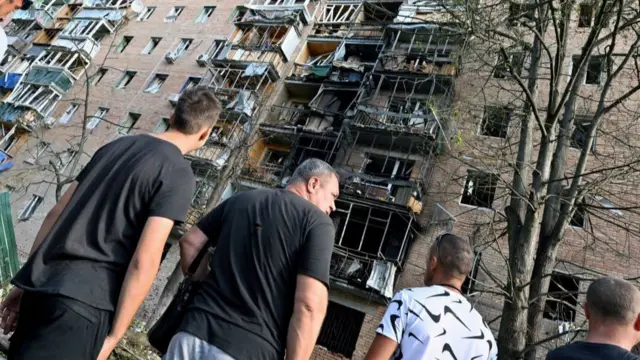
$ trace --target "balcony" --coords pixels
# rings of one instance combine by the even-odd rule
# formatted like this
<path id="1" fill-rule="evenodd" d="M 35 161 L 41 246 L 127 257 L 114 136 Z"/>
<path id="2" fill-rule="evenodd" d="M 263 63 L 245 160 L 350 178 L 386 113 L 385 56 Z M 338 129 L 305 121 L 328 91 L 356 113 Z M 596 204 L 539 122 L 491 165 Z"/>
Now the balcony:
<path id="1" fill-rule="evenodd" d="M 378 57 L 378 46 L 371 44 L 361 44 L 348 42 L 318 41 L 310 41 L 305 44 L 305 49 L 301 51 L 294 64 L 294 68 L 292 73 L 288 80 L 311 82 L 329 81 L 347 84 L 350 83 L 358 84 L 362 81 L 365 72 L 372 69 L 376 62 Z"/>
<path id="2" fill-rule="evenodd" d="M 218 56 L 213 60 L 255 61 L 260 62 L 272 62 L 273 66 L 279 69 L 283 62 L 292 60 L 292 56 L 300 41 L 300 31 L 297 27 L 288 25 L 256 25 L 243 29 L 239 28 L 230 36 L 230 40 L 225 51 L 223 52 L 224 56 Z M 270 54 L 277 54 L 280 58 L 267 55 Z M 266 55 L 269 59 L 264 58 Z"/>
<path id="3" fill-rule="evenodd" d="M 55 20 L 55 16 L 62 6 L 57 6 L 46 9 L 40 9 L 32 8 L 28 10 L 16 10 L 12 17 L 12 21 L 34 21 L 41 27 L 47 29 L 53 28 L 56 22 Z"/>
<path id="4" fill-rule="evenodd" d="M 393 297 L 393 288 L 396 278 L 396 271 L 402 269 L 408 248 L 413 240 L 414 235 L 410 229 L 414 218 L 409 214 L 401 211 L 384 208 L 358 201 L 345 200 L 341 198 L 336 201 L 336 211 L 330 215 L 336 226 L 336 239 L 330 269 L 332 282 L 347 289 L 355 290 L 356 294 L 365 292 L 375 294 L 387 299 Z"/>
<path id="5" fill-rule="evenodd" d="M 344 1 L 328 1 L 317 13 L 317 18 L 309 35 L 309 38 L 328 39 L 328 38 L 345 39 L 363 41 L 367 41 L 376 43 L 381 41 L 384 33 L 385 24 L 391 23 L 397 14 L 400 3 L 392 2 L 381 2 L 375 3 Z"/>
<path id="6" fill-rule="evenodd" d="M 42 69 L 54 71 L 63 71 L 74 80 L 76 80 L 84 73 L 85 69 L 91 63 L 81 56 L 77 56 L 75 52 L 71 52 L 66 49 L 50 48 L 38 56 L 32 67 L 34 69 Z"/>
<path id="7" fill-rule="evenodd" d="M 284 186 L 297 166 L 308 158 L 317 158 L 331 163 L 336 159 L 340 137 L 334 133 L 325 133 L 321 134 L 304 131 L 288 130 L 263 124 L 260 128 L 260 139 L 252 145 L 249 155 L 249 159 L 242 173 L 241 178 L 258 186 Z"/>
<path id="8" fill-rule="evenodd" d="M 230 64 L 217 65 L 209 70 L 203 79 L 201 84 L 212 87 L 216 92 L 243 91 L 255 92 L 260 97 L 272 91 L 274 82 L 279 78 L 274 68 L 268 63 L 228 63 Z"/>
<path id="9" fill-rule="evenodd" d="M 24 79 L 24 83 L 51 87 L 59 93 L 62 94 L 69 90 L 74 81 L 67 69 L 61 69 L 47 68 L 34 66 Z"/>
<path id="10" fill-rule="evenodd" d="M 303 16 L 303 20 L 307 25 L 311 20 L 311 7 L 310 0 L 250 0 L 248 4 L 244 7 L 254 10 L 271 12 L 280 11 L 302 11 Z"/>
<path id="11" fill-rule="evenodd" d="M 62 96 L 58 91 L 54 90 L 55 87 L 32 84 L 28 83 L 25 81 L 15 88 L 15 89 L 5 101 L 6 103 L 29 108 L 35 111 L 38 116 L 45 117 L 52 111 L 56 103 L 60 100 Z"/>
<path id="12" fill-rule="evenodd" d="M 308 107 L 296 107 L 272 106 L 270 110 L 266 126 L 282 127 L 294 130 L 299 128 L 308 131 L 316 132 L 335 131 L 339 130 L 340 125 L 342 121 L 342 117 L 336 117 L 328 116 L 312 110 Z"/>
<path id="13" fill-rule="evenodd" d="M 231 15 L 232 21 L 236 27 L 240 27 L 249 26 L 255 24 L 266 24 L 295 25 L 300 31 L 304 23 L 307 24 L 309 19 L 305 15 L 304 9 L 301 8 L 296 10 L 280 10 L 276 9 L 272 10 L 265 10 L 259 11 L 239 4 Z"/>
<path id="14" fill-rule="evenodd" d="M 457 20 L 452 14 L 456 12 L 462 12 L 466 10 L 466 6 L 461 3 L 456 3 L 451 1 L 433 0 L 410 0 L 401 6 L 398 12 L 398 16 L 394 19 L 394 23 L 399 23 L 412 24 L 429 22 L 440 23 L 447 23 Z"/>
<path id="15" fill-rule="evenodd" d="M 74 52 L 78 52 L 83 55 L 87 59 L 93 59 L 97 54 L 100 50 L 100 43 L 91 38 L 80 39 L 80 40 L 75 39 L 71 39 L 59 38 L 53 42 L 52 46 L 64 48 L 67 51 Z"/>
<path id="16" fill-rule="evenodd" d="M 120 8 L 127 7 L 131 4 L 132 0 L 83 0 L 82 4 L 84 8 Z"/>

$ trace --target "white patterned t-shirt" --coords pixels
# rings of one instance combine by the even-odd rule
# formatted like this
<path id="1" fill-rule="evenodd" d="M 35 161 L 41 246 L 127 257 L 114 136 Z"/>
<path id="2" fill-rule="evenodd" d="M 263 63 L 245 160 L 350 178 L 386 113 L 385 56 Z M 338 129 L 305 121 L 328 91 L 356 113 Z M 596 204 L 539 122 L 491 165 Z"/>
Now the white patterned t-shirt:
<path id="1" fill-rule="evenodd" d="M 426 360 L 497 360 L 497 347 L 493 335 L 481 316 L 463 296 L 444 287 L 435 285 L 427 287 L 405 289 L 397 293 L 389 305 L 376 332 L 396 341 L 399 345 L 393 359 Z"/>

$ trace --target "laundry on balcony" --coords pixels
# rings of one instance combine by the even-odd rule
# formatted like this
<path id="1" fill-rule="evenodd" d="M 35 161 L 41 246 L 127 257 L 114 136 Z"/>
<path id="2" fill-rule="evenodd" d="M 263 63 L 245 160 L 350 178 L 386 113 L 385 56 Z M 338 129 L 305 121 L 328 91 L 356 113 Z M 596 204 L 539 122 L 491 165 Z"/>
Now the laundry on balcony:
<path id="1" fill-rule="evenodd" d="M 0 77 L 0 88 L 9 89 L 14 89 L 17 84 L 19 81 L 22 75 L 21 73 L 6 73 L 5 75 Z"/>
<path id="2" fill-rule="evenodd" d="M 266 73 L 268 69 L 269 65 L 270 64 L 258 63 L 252 63 L 247 66 L 247 67 L 244 72 L 243 71 L 242 77 L 249 77 L 262 75 Z"/>
<path id="3" fill-rule="evenodd" d="M 379 260 L 375 260 L 373 266 L 373 268 L 366 284 L 369 287 L 378 290 L 381 294 L 387 298 L 391 298 L 393 295 L 393 286 L 396 270 L 397 269 L 395 265 L 391 263 Z"/>

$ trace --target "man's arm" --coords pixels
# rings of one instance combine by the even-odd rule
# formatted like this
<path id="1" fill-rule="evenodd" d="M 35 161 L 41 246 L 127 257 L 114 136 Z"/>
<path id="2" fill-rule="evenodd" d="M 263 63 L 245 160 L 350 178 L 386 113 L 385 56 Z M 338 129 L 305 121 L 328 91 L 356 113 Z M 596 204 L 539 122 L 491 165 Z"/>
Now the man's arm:
<path id="1" fill-rule="evenodd" d="M 380 324 L 376 330 L 376 336 L 364 360 L 386 360 L 390 358 L 397 348 L 403 336 L 406 323 L 406 317 L 408 302 L 404 297 L 402 291 L 396 293 L 382 318 Z"/>
<path id="2" fill-rule="evenodd" d="M 183 274 L 187 274 L 190 265 L 203 247 L 207 244 L 208 238 L 206 234 L 197 226 L 192 226 L 190 230 L 179 240 L 180 250 L 180 262 Z M 203 264 L 206 264 L 207 256 L 205 256 L 202 260 L 200 265 L 196 274 L 192 274 L 199 278 L 201 277 L 204 268 Z"/>
<path id="3" fill-rule="evenodd" d="M 47 214 L 35 238 L 34 242 L 30 251 L 30 256 L 34 253 L 41 244 L 46 236 L 51 230 L 53 226 L 57 221 L 59 217 L 65 209 L 77 187 L 78 183 L 74 181 L 65 192 L 62 197 L 58 202 Z"/>
<path id="4" fill-rule="evenodd" d="M 105 343 L 112 342 L 114 347 L 125 334 L 138 309 L 147 295 L 158 272 L 163 248 L 175 221 L 166 218 L 156 217 L 150 217 L 147 221 L 132 259 L 127 270 L 121 290 L 111 330 Z M 111 347 L 106 355 L 112 351 Z"/>
<path id="5" fill-rule="evenodd" d="M 325 316 L 328 303 L 328 290 L 325 284 L 314 278 L 304 275 L 298 275 L 297 279 L 293 314 L 289 326 L 287 338 L 286 360 L 306 360 L 310 358 L 316 342 Z"/>

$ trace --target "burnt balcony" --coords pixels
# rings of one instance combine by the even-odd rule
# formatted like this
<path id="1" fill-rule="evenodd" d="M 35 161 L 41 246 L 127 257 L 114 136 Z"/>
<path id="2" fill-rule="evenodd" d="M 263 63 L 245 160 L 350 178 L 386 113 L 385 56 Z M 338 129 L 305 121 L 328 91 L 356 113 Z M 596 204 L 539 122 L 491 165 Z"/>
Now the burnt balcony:
<path id="1" fill-rule="evenodd" d="M 373 293 L 387 299 L 393 297 L 393 288 L 398 270 L 402 270 L 408 249 L 413 239 L 414 235 L 411 229 L 413 218 L 410 214 L 401 210 L 381 207 L 364 202 L 341 199 L 336 201 L 336 211 L 331 214 L 336 230 L 336 237 L 330 269 L 332 282 L 361 295 Z"/>
<path id="2" fill-rule="evenodd" d="M 313 110 L 308 107 L 298 107 L 272 106 L 267 120 L 265 126 L 270 126 L 287 128 L 292 129 L 303 129 L 307 131 L 319 132 L 332 131 L 338 131 L 344 117 L 338 115 L 334 116 L 326 115 Z"/>
<path id="3" fill-rule="evenodd" d="M 250 0 L 245 6 L 248 8 L 259 11 L 266 11 L 270 12 L 279 11 L 301 11 L 303 16 L 302 18 L 305 24 L 309 23 L 311 19 L 312 7 L 313 6 L 310 0 Z"/>
<path id="4" fill-rule="evenodd" d="M 340 139 L 339 135 L 331 132 L 321 134 L 304 130 L 292 129 L 285 129 L 262 123 L 260 127 L 260 138 L 252 147 L 249 158 L 243 171 L 241 177 L 248 181 L 266 186 L 284 186 L 296 167 L 305 160 L 311 158 L 317 158 L 333 164 L 338 154 Z"/>
<path id="5" fill-rule="evenodd" d="M 247 63 L 231 62 L 229 63 L 216 65 L 209 70 L 203 79 L 201 84 L 212 87 L 216 92 L 245 91 L 253 92 L 260 97 L 271 92 L 275 83 L 279 77 L 274 68 L 268 63 L 263 63 L 255 62 Z"/>
<path id="6" fill-rule="evenodd" d="M 235 26 L 241 28 L 256 25 L 263 25 L 270 24 L 274 25 L 278 24 L 283 25 L 292 25 L 296 27 L 299 32 L 301 32 L 302 28 L 307 22 L 304 12 L 302 8 L 294 10 L 278 10 L 280 9 L 264 10 L 260 11 L 244 5 L 239 5 L 234 10 L 230 17 Z"/>
<path id="7" fill-rule="evenodd" d="M 309 35 L 310 38 L 323 39 L 336 38 L 354 40 L 379 42 L 382 38 L 384 31 L 384 25 L 392 22 L 398 12 L 401 2 L 382 2 L 374 3 L 350 1 L 329 1 L 322 6 L 317 13 L 317 18 Z"/>

